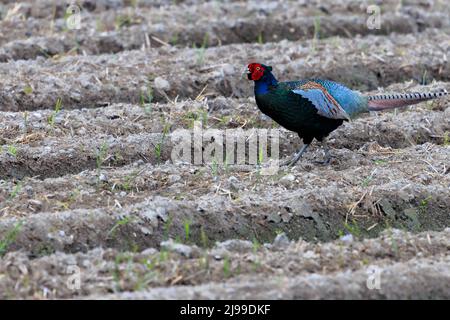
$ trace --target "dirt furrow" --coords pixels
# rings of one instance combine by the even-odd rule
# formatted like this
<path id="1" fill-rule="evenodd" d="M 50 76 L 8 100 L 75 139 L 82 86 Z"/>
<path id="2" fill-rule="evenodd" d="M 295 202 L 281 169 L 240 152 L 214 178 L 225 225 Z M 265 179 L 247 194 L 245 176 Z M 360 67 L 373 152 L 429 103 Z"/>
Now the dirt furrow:
<path id="1" fill-rule="evenodd" d="M 87 131 L 81 137 L 71 135 L 70 121 L 63 126 L 65 135 L 50 137 L 38 133 L 21 136 L 14 140 L 9 139 L 3 142 L 0 158 L 0 177 L 7 178 L 21 178 L 37 176 L 41 179 L 48 177 L 55 177 L 90 169 L 99 168 L 103 166 L 120 166 L 140 160 L 154 164 L 162 163 L 172 159 L 172 154 L 180 142 L 174 133 L 169 133 L 170 123 L 165 120 L 167 130 L 160 133 L 141 133 L 116 136 L 109 134 L 99 134 L 92 138 Z M 346 124 L 331 135 L 329 139 L 330 143 L 333 147 L 357 150 L 363 147 L 369 142 L 376 142 L 383 147 L 398 148 L 403 148 L 427 142 L 432 142 L 447 145 L 450 128 L 450 123 L 448 115 L 450 108 L 446 108 L 445 112 L 420 110 L 396 114 L 381 114 L 377 117 L 364 118 L 356 120 Z M 300 144 L 300 139 L 284 130 L 279 131 L 280 157 L 292 154 Z M 246 159 L 248 160 L 248 147 L 246 147 Z M 193 131 L 185 132 L 192 137 Z M 204 140 L 203 147 L 210 143 Z M 226 160 L 226 147 L 223 152 Z M 177 127 L 173 127 L 171 131 L 176 131 Z M 221 131 L 222 137 L 227 131 Z M 272 134 L 270 130 L 269 142 Z"/>
<path id="2" fill-rule="evenodd" d="M 190 0 L 144 0 L 135 1 L 131 0 L 118 1 L 102 0 L 81 0 L 76 2 L 83 13 L 101 14 L 106 11 L 120 11 L 124 9 L 142 10 L 153 8 L 152 14 L 157 14 L 162 11 L 174 13 L 192 8 L 196 11 L 206 11 L 202 8 L 218 8 L 225 7 L 228 15 L 235 16 L 235 8 L 245 9 L 250 8 L 256 13 L 265 14 L 267 10 L 276 11 L 281 7 L 286 11 L 295 10 L 313 15 L 328 15 L 335 13 L 350 12 L 354 14 L 367 13 L 367 7 L 374 4 L 367 0 L 345 0 L 337 2 L 326 2 L 319 0 L 295 0 L 271 1 L 263 0 L 259 1 L 231 0 L 212 1 Z M 19 5 L 17 1 L 4 0 L 0 2 L 2 14 L 9 19 L 45 18 L 56 19 L 64 17 L 71 1 L 60 1 L 46 0 L 34 1 L 30 0 L 20 1 Z M 417 0 L 404 1 L 400 3 L 396 0 L 385 0 L 377 5 L 385 12 L 398 12 L 404 10 L 415 10 L 419 8 L 423 11 L 444 11 L 448 9 L 442 1 L 428 2 Z M 177 21 L 181 18 L 176 15 Z"/>
<path id="3" fill-rule="evenodd" d="M 15 0 L 0 0 L 1 10 L 5 16 L 25 18 L 63 18 L 69 5 L 72 4 L 72 0 L 64 0 L 60 1 L 48 0 L 42 0 L 38 1 L 32 0 L 24 0 L 19 3 Z M 140 0 L 136 1 L 132 0 L 78 0 L 76 2 L 82 12 L 100 13 L 109 10 L 120 10 L 124 8 L 134 8 L 132 9 L 143 8 L 176 7 L 180 5 L 198 5 L 212 0 Z M 221 0 L 220 3 L 246 2 L 244 0 Z M 351 4 L 354 0 L 346 0 Z M 356 7 L 355 2 L 352 6 Z M 395 0 L 389 0 L 391 3 Z M 8 15 L 8 11 L 11 11 Z"/>
<path id="4" fill-rule="evenodd" d="M 146 47 L 159 47 L 166 44 L 201 48 L 234 43 L 243 43 L 272 42 L 284 39 L 291 40 L 300 40 L 338 36 L 351 38 L 357 35 L 385 35 L 394 32 L 401 34 L 412 33 L 431 28 L 450 29 L 447 13 L 416 14 L 412 13 L 384 13 L 382 28 L 374 30 L 367 28 L 367 15 L 355 16 L 342 15 L 316 16 L 303 11 L 281 8 L 279 12 L 267 11 L 266 15 L 261 15 L 259 10 L 247 6 L 235 7 L 236 13 L 243 17 L 236 21 L 230 22 L 227 14 L 229 10 L 228 6 L 207 8 L 203 4 L 201 8 L 181 8 L 176 12 L 169 11 L 162 14 L 151 11 L 115 11 L 83 18 L 83 29 L 74 31 L 68 30 L 64 19 L 53 22 L 45 22 L 33 19 L 23 21 L 20 28 L 16 22 L 4 22 L 1 28 L 6 30 L 14 26 L 13 32 L 8 32 L 4 38 L 0 38 L 0 62 L 23 59 L 34 59 L 39 56 L 48 57 L 78 54 L 93 54 L 114 53 Z M 167 27 L 163 23 L 174 15 L 178 15 L 180 24 L 175 26 Z M 98 30 L 94 34 L 86 30 Z M 211 17 L 212 13 L 218 17 Z M 35 30 L 31 34 L 29 30 Z"/>
<path id="5" fill-rule="evenodd" d="M 163 134 L 143 134 L 131 135 L 121 138 L 116 138 L 110 135 L 100 136 L 91 141 L 68 137 L 64 139 L 50 139 L 45 141 L 46 146 L 39 146 L 9 147 L 0 156 L 0 176 L 22 178 L 26 176 L 49 177 L 54 177 L 107 165 L 119 166 L 139 160 L 144 160 L 151 163 L 159 163 L 170 158 L 171 149 L 167 147 L 166 139 Z"/>
<path id="6" fill-rule="evenodd" d="M 0 239 L 8 239 L 8 235 L 18 229 L 6 250 L 24 249 L 35 255 L 58 250 L 72 252 L 83 251 L 99 246 L 117 248 L 123 250 L 158 246 L 164 238 L 183 239 L 187 237 L 194 243 L 201 245 L 202 241 L 222 241 L 230 238 L 253 239 L 264 242 L 271 241 L 279 231 L 286 232 L 290 238 L 323 241 L 333 239 L 348 232 L 358 237 L 370 237 L 391 226 L 417 232 L 424 230 L 442 230 L 448 223 L 448 182 L 415 184 L 410 179 L 390 180 L 372 186 L 364 182 L 358 186 L 352 186 L 340 178 L 321 186 L 320 179 L 314 179 L 310 176 L 303 185 L 306 189 L 298 188 L 295 182 L 287 190 L 284 183 L 277 183 L 272 187 L 265 188 L 260 185 L 263 180 L 254 183 L 252 190 L 244 190 L 225 182 L 210 183 L 208 193 L 193 200 L 183 200 L 149 195 L 140 203 L 122 206 L 121 199 L 127 196 L 133 199 L 133 192 L 110 197 L 110 204 L 105 208 L 81 209 L 59 212 L 43 212 L 20 217 L 3 217 L 0 223 Z M 186 236 L 186 224 L 189 224 L 190 235 Z M 106 197 L 108 193 L 104 192 L 100 196 Z"/>
<path id="7" fill-rule="evenodd" d="M 332 299 L 337 294 L 386 298 L 400 291 L 403 297 L 426 297 L 432 294 L 436 297 L 444 294 L 448 287 L 448 259 L 445 255 L 449 245 L 449 231 L 412 234 L 393 229 L 382 233 L 378 238 L 358 242 L 344 238 L 330 243 L 314 244 L 301 240 L 293 242 L 281 234 L 272 244 L 235 240 L 231 240 L 215 244 L 211 249 L 188 244 L 164 242 L 160 250 L 148 249 L 141 252 L 126 252 L 113 249 L 97 249 L 83 253 L 69 254 L 60 252 L 32 259 L 24 252 L 7 254 L 0 262 L 0 270 L 5 276 L 0 279 L 2 298 L 45 297 L 42 288 L 46 288 L 47 298 L 102 295 L 115 292 L 114 298 L 179 298 L 182 293 L 205 292 L 203 298 L 224 298 L 240 290 L 238 284 L 243 282 L 250 287 L 252 296 L 258 295 L 256 281 L 260 272 L 270 276 L 275 283 L 264 281 L 266 288 L 259 297 L 264 298 L 315 298 L 323 296 L 323 285 L 332 285 L 333 290 L 326 290 Z M 411 277 L 406 287 L 401 290 L 393 290 L 392 275 L 393 270 L 410 273 L 420 272 L 422 278 Z M 380 290 L 368 290 L 366 285 L 369 274 L 375 271 L 380 273 Z M 431 292 L 422 285 L 419 290 L 418 282 L 425 280 L 440 280 L 440 290 Z M 79 290 L 72 290 L 70 278 L 74 271 L 79 271 Z M 227 283 L 232 289 L 223 292 L 215 285 L 219 281 Z M 340 283 L 345 280 L 356 284 L 348 291 Z M 293 286 L 285 289 L 287 277 Z M 437 283 L 432 281 L 426 284 L 433 288 Z M 434 268 L 430 265 L 431 259 L 435 260 Z M 13 292 L 9 291 L 12 286 L 18 289 Z M 175 285 L 172 289 L 160 287 Z M 136 291 L 133 295 L 126 291 Z"/>
<path id="8" fill-rule="evenodd" d="M 240 128 L 244 129 L 261 128 L 269 129 L 279 127 L 276 123 L 264 116 L 257 108 L 253 98 L 247 99 L 217 98 L 200 101 L 188 99 L 176 104 L 169 103 L 161 104 L 160 103 L 135 105 L 131 104 L 114 104 L 106 107 L 87 109 L 61 110 L 57 112 L 53 110 L 44 110 L 29 112 L 1 112 L 2 122 L 0 128 L 0 145 L 33 143 L 34 146 L 45 137 L 52 138 L 67 136 L 80 137 L 98 135 L 112 135 L 116 137 L 142 133 L 160 133 L 166 130 L 173 131 L 177 129 L 192 129 L 196 121 L 202 122 L 205 129 L 227 129 Z M 424 117 L 424 113 L 430 113 L 432 118 L 435 111 L 445 110 L 448 99 L 444 97 L 428 103 L 421 104 L 405 109 L 420 112 L 419 117 Z M 439 83 L 434 86 L 418 86 L 405 90 L 410 92 L 433 92 L 445 89 L 445 83 Z M 376 117 L 382 116 L 384 120 L 391 122 L 395 117 L 384 116 L 387 112 L 361 116 L 367 120 L 357 120 L 369 123 Z M 394 91 L 398 93 L 405 92 L 404 85 Z M 405 110 L 396 110 L 395 114 L 403 112 Z M 361 141 L 369 137 L 363 136 Z M 419 120 L 426 121 L 425 118 Z"/>
<path id="9" fill-rule="evenodd" d="M 328 78 L 342 82 L 356 89 L 366 90 L 393 83 L 416 79 L 425 84 L 432 79 L 448 80 L 450 64 L 446 61 L 450 44 L 448 35 L 431 31 L 426 37 L 421 35 L 393 36 L 387 41 L 383 38 L 372 36 L 362 38 L 357 42 L 347 39 L 338 39 L 334 41 L 304 42 L 293 42 L 284 41 L 262 45 L 256 44 L 232 45 L 206 49 L 179 49 L 168 47 L 143 51 L 132 51 L 111 55 L 76 57 L 67 57 L 57 60 L 39 60 L 31 62 L 19 61 L 0 64 L 0 72 L 4 75 L 0 80 L 0 103 L 3 111 L 18 111 L 42 109 L 54 109 L 58 98 L 62 99 L 62 108 L 94 107 L 116 102 L 164 101 L 191 97 L 195 98 L 200 94 L 211 96 L 223 95 L 227 96 L 248 97 L 252 91 L 249 82 L 242 79 L 240 66 L 245 66 L 249 60 L 259 60 L 273 65 L 279 80 L 315 77 Z M 422 42 L 420 48 L 415 45 L 416 41 Z M 335 58 L 330 57 L 332 51 Z"/>
<path id="10" fill-rule="evenodd" d="M 213 283 L 197 286 L 171 287 L 159 288 L 143 292 L 136 291 L 119 294 L 88 297 L 92 299 L 208 299 L 214 300 L 225 299 L 270 299 L 418 299 L 447 299 L 450 288 L 449 266 L 450 260 L 448 256 L 440 256 L 427 259 L 418 258 L 404 263 L 398 263 L 378 269 L 381 273 L 383 284 L 379 289 L 369 289 L 367 284 L 369 275 L 373 272 L 371 268 L 355 271 L 345 271 L 330 275 L 313 275 L 286 277 L 279 277 L 274 280 L 269 280 L 261 275 L 248 278 L 242 277 L 237 281 L 229 283 L 224 287 L 223 283 Z M 407 283 L 401 279 L 408 279 Z"/>
<path id="11" fill-rule="evenodd" d="M 316 185 L 323 186 L 327 184 L 327 180 L 341 181 L 340 188 L 359 188 L 358 193 L 363 193 L 366 188 L 395 181 L 402 181 L 402 186 L 411 185 L 425 185 L 443 187 L 449 184 L 448 167 L 449 147 L 438 147 L 429 143 L 400 150 L 380 147 L 377 143 L 368 143 L 355 152 L 345 149 L 335 149 L 331 152 L 336 156 L 329 167 L 314 164 L 313 160 L 322 159 L 321 149 L 314 145 L 296 170 L 290 171 L 282 168 L 272 176 L 260 176 L 256 166 L 251 166 L 244 170 L 239 167 L 219 167 L 215 169 L 211 164 L 204 166 L 143 165 L 138 162 L 121 168 L 108 168 L 104 167 L 74 175 L 69 175 L 41 180 L 37 178 L 27 178 L 21 181 L 3 181 L 0 185 L 0 211 L 4 215 L 24 216 L 44 211 L 61 211 L 78 208 L 89 209 L 117 206 L 117 200 L 122 205 L 129 205 L 155 195 L 170 197 L 174 193 L 173 199 L 193 201 L 210 192 L 227 194 L 233 200 L 240 199 L 239 194 L 256 188 L 263 192 L 274 192 L 280 187 L 289 190 L 305 190 L 309 188 L 315 190 Z M 267 190 L 261 186 L 267 184 Z M 358 171 L 353 171 L 356 166 Z"/>

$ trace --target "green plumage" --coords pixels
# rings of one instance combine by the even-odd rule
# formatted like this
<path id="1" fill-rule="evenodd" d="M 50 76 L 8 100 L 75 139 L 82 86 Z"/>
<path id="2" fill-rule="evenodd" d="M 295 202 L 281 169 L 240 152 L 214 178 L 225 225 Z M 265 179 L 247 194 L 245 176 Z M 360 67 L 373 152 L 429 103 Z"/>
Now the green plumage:
<path id="1" fill-rule="evenodd" d="M 319 115 L 316 108 L 311 101 L 291 91 L 293 87 L 298 87 L 298 83 L 292 82 L 286 83 L 277 83 L 276 86 L 270 86 L 266 92 L 262 93 L 255 93 L 256 103 L 261 111 L 282 126 L 287 129 L 298 133 L 303 140 L 305 144 L 311 143 L 314 138 L 320 141 L 343 123 L 344 119 L 330 119 Z"/>

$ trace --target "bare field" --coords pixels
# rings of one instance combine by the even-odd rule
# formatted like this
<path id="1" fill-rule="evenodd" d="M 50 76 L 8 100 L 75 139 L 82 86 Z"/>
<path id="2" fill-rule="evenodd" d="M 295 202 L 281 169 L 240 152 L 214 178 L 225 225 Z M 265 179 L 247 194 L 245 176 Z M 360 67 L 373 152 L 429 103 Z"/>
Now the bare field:
<path id="1" fill-rule="evenodd" d="M 271 65 L 280 80 L 316 77 L 335 80 L 366 93 L 450 90 L 450 6 L 444 1 L 381 1 L 382 19 L 380 30 L 367 29 L 367 2 L 350 0 L 330 1 L 146 1 L 82 1 L 81 30 L 67 29 L 64 3 L 51 1 L 0 1 L 0 279 L 0 298 L 51 299 L 55 298 L 134 299 L 279 299 L 355 298 L 359 299 L 450 298 L 450 101 L 449 97 L 396 111 L 367 115 L 345 124 L 329 136 L 334 158 L 327 167 L 313 162 L 324 155 L 316 143 L 297 166 L 264 176 L 257 166 L 173 164 L 172 157 L 177 129 L 193 129 L 197 120 L 207 129 L 280 129 L 280 158 L 288 158 L 301 144 L 296 135 L 281 128 L 260 113 L 254 101 L 252 84 L 242 78 L 242 72 L 248 61 L 257 60 Z M 369 289 L 366 283 L 373 267 L 380 272 L 381 288 Z"/>

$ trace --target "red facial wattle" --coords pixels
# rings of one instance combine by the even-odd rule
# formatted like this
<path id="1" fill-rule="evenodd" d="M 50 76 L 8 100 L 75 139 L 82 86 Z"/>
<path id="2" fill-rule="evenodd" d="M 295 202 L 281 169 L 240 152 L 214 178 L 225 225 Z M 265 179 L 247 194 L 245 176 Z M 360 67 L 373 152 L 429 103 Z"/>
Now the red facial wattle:
<path id="1" fill-rule="evenodd" d="M 263 77 L 265 69 L 261 64 L 255 63 L 253 63 L 248 65 L 249 74 L 248 79 L 249 77 L 249 80 L 257 81 L 261 79 Z"/>

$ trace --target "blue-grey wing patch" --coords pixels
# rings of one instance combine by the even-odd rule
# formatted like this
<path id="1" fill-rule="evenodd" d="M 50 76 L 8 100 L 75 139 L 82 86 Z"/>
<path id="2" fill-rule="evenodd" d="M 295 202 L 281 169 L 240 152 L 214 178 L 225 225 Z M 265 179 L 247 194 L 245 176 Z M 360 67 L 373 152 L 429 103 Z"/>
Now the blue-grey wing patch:
<path id="1" fill-rule="evenodd" d="M 291 90 L 296 94 L 300 95 L 312 102 L 312 103 L 316 108 L 319 115 L 332 119 L 345 119 L 350 120 L 350 116 L 346 112 L 327 90 L 323 86 L 316 82 L 310 81 L 303 85 L 299 89 Z"/>

